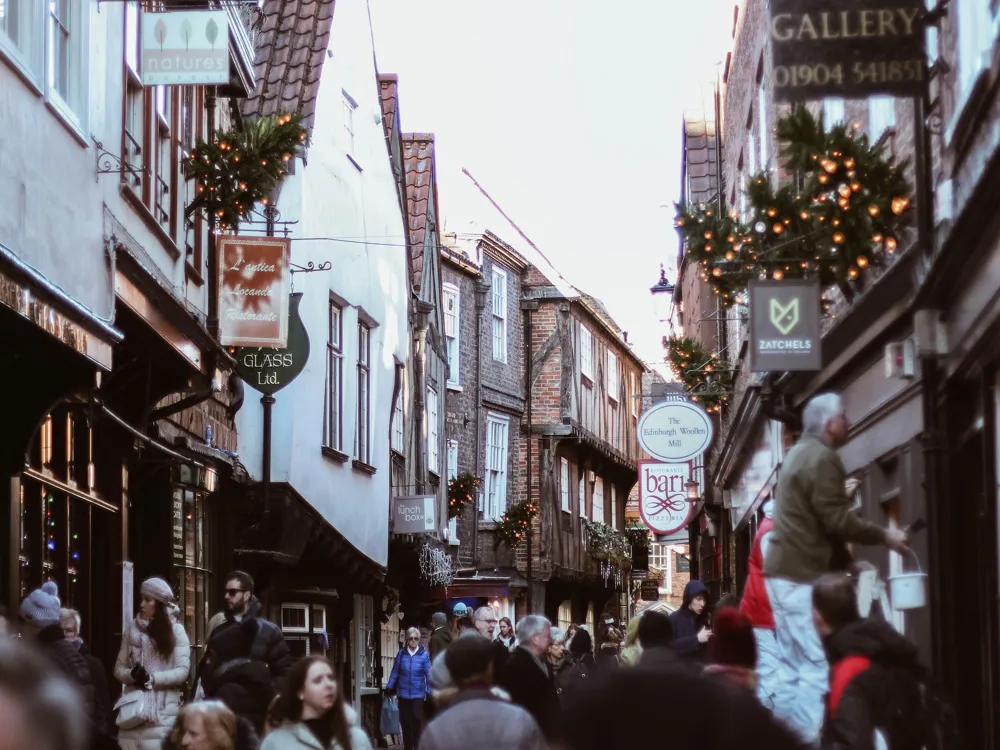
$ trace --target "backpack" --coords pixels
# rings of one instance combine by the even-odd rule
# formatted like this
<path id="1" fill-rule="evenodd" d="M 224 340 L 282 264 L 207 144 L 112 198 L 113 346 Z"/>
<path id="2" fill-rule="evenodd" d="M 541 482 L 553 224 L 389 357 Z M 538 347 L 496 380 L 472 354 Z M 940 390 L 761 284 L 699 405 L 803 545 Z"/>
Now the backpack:
<path id="1" fill-rule="evenodd" d="M 952 706 L 937 686 L 925 675 L 915 677 L 909 670 L 889 670 L 895 687 L 893 693 L 896 697 L 892 706 L 887 730 L 891 750 L 960 750 L 961 744 L 957 716 Z"/>

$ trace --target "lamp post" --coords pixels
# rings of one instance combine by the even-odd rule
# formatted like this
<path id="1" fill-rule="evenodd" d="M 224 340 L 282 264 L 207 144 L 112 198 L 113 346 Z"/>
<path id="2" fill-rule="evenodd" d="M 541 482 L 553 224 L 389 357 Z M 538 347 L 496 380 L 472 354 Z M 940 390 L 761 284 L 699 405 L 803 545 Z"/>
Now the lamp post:
<path id="1" fill-rule="evenodd" d="M 656 316 L 658 321 L 671 321 L 673 312 L 673 296 L 675 289 L 675 285 L 668 281 L 663 265 L 661 263 L 659 280 L 650 288 L 650 292 L 653 297 Z"/>

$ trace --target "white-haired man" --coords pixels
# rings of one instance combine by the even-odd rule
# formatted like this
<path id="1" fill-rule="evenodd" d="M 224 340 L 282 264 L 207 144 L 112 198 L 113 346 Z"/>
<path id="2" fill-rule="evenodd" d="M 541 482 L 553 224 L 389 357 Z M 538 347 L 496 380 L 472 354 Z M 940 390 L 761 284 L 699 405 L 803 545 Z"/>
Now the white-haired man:
<path id="1" fill-rule="evenodd" d="M 510 657 L 500 686 L 508 692 L 513 703 L 521 706 L 531 714 L 549 741 L 553 739 L 558 723 L 560 707 L 557 689 L 549 674 L 547 663 L 551 638 L 551 623 L 544 617 L 537 615 L 528 615 L 518 622 L 516 628 L 518 643 Z"/>
<path id="2" fill-rule="evenodd" d="M 491 642 L 494 652 L 494 682 L 499 685 L 503 685 L 506 668 L 510 657 L 508 649 L 501 643 L 494 640 L 494 634 L 498 624 L 498 614 L 491 606 L 484 606 L 478 608 L 473 615 L 473 620 L 477 633 L 485 639 Z"/>
<path id="3" fill-rule="evenodd" d="M 828 665 L 812 616 L 812 585 L 819 577 L 849 560 L 846 544 L 883 544 L 896 551 L 907 550 L 906 533 L 872 524 L 854 513 L 845 487 L 846 471 L 836 450 L 846 442 L 849 424 L 840 396 L 828 392 L 812 398 L 803 411 L 803 436 L 785 457 L 779 475 L 773 525 L 764 557 L 763 573 L 774 620 L 782 675 L 774 701 L 775 714 L 787 722 L 807 744 L 817 742 L 823 719 L 823 697 L 828 690 Z"/>

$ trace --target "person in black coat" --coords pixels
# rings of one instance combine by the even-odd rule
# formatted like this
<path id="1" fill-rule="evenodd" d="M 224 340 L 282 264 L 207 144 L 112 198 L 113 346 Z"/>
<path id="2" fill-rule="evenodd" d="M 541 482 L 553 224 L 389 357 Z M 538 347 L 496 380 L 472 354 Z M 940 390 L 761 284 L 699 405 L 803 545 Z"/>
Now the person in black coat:
<path id="1" fill-rule="evenodd" d="M 442 612 L 437 612 L 432 615 L 431 622 L 433 629 L 428 640 L 427 650 L 430 656 L 432 663 L 436 656 L 440 653 L 452 642 L 452 635 L 448 627 L 447 615 Z"/>
<path id="2" fill-rule="evenodd" d="M 226 620 L 213 630 L 206 647 L 206 654 L 198 668 L 198 679 L 206 697 L 219 699 L 236 714 L 248 719 L 258 733 L 262 731 L 267 710 L 293 662 L 288 646 L 279 627 L 261 616 L 261 604 L 253 594 L 253 580 L 247 573 L 237 571 L 227 575 L 226 592 Z"/>
<path id="3" fill-rule="evenodd" d="M 518 644 L 507 663 L 500 685 L 510 696 L 513 703 L 522 707 L 532 715 L 547 739 L 551 741 L 556 735 L 560 711 L 559 695 L 546 665 L 551 639 L 551 624 L 546 618 L 536 615 L 528 615 L 517 623 Z"/>
<path id="4" fill-rule="evenodd" d="M 708 650 L 707 646 L 711 633 L 708 626 L 707 604 L 708 600 L 708 590 L 704 583 L 697 580 L 692 580 L 685 586 L 681 608 L 671 614 L 670 619 L 674 634 L 673 647 L 678 656 L 703 662 L 707 660 Z"/>
<path id="5" fill-rule="evenodd" d="M 917 647 L 882 620 L 861 619 L 857 609 L 856 591 L 850 578 L 845 573 L 832 573 L 819 578 L 813 589 L 814 620 L 830 665 L 830 684 L 821 739 L 822 750 L 846 750 L 850 748 L 872 748 L 875 732 L 880 732 L 890 748 L 914 748 L 922 746 L 924 738 L 920 736 L 922 715 L 921 684 L 927 674 L 917 659 Z"/>
<path id="6" fill-rule="evenodd" d="M 109 750 L 120 747 L 110 734 L 113 726 L 112 706 L 105 667 L 99 659 L 92 655 L 88 647 L 79 635 L 81 616 L 77 610 L 62 608 L 60 612 L 60 626 L 66 640 L 76 648 L 87 664 L 93 689 L 94 703 L 94 724 L 96 736 L 92 738 L 91 746 L 97 750 Z"/>

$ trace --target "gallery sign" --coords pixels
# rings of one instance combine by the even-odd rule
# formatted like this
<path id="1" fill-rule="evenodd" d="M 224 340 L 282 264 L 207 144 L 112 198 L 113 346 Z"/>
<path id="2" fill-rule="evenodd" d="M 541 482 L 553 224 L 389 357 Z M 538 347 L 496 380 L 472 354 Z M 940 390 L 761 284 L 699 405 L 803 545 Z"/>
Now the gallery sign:
<path id="1" fill-rule="evenodd" d="M 229 54 L 229 22 L 227 11 L 195 10 L 189 11 L 148 12 L 142 13 L 141 30 L 140 65 L 142 85 L 228 84 L 230 79 Z"/>
<path id="2" fill-rule="evenodd" d="M 821 341 L 821 291 L 818 282 L 802 280 L 750 280 L 749 285 L 750 372 L 815 371 L 822 369 Z"/>
<path id="3" fill-rule="evenodd" d="M 684 462 L 702 455 L 710 445 L 714 436 L 714 430 L 711 418 L 702 406 L 686 401 L 666 401 L 657 404 L 643 412 L 638 424 L 638 439 L 641 447 L 653 458 L 667 462 Z"/>
<path id="4" fill-rule="evenodd" d="M 923 14 L 925 0 L 854 0 L 846 4 L 843 0 L 771 0 L 770 23 L 774 94 L 777 101 L 795 101 L 827 97 L 864 98 L 871 94 L 890 94 L 900 97 L 920 96 L 926 81 Z"/>
<path id="5" fill-rule="evenodd" d="M 416 496 L 396 497 L 392 499 L 392 531 L 396 534 L 408 534 L 431 533 L 436 532 L 436 507 L 437 499 L 433 494 Z"/>
<path id="6" fill-rule="evenodd" d="M 287 347 L 281 348 L 248 347 L 236 349 L 234 353 L 236 371 L 247 385 L 262 393 L 273 394 L 290 384 L 303 370 L 308 360 L 310 349 L 308 334 L 299 314 L 299 309 L 302 293 L 295 293 L 290 296 L 289 302 Z"/>
<path id="7" fill-rule="evenodd" d="M 289 291 L 291 274 L 289 266 L 290 242 L 287 238 L 257 237 L 246 237 L 235 235 L 219 235 L 217 244 L 219 257 L 219 309 L 220 343 L 225 346 L 285 348 L 287 344 Z"/>
<path id="8" fill-rule="evenodd" d="M 655 461 L 641 461 L 639 467 L 639 485 L 640 507 L 643 521 L 656 534 L 669 535 L 685 527 L 690 521 L 694 504 L 688 500 L 686 484 L 691 479 L 691 466 L 687 463 L 666 463 Z"/>

